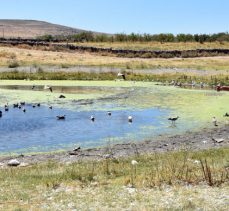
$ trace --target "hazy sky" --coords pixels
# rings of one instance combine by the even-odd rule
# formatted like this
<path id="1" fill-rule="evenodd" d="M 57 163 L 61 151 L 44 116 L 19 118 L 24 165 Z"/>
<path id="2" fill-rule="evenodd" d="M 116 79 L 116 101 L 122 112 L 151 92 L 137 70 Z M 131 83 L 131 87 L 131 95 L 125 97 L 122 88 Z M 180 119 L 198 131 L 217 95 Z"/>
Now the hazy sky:
<path id="1" fill-rule="evenodd" d="M 0 0 L 0 19 L 27 19 L 42 20 L 88 30 L 112 33 L 129 33 L 133 32 L 138 33 L 182 33 L 204 33 L 225 32 L 229 30 L 229 0 Z"/>

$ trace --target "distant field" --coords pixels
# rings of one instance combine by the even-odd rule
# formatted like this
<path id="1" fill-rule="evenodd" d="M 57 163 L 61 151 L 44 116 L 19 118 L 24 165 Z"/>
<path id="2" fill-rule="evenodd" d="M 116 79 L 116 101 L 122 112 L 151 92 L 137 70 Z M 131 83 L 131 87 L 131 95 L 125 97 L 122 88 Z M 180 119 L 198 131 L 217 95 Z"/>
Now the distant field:
<path id="1" fill-rule="evenodd" d="M 79 65 L 94 66 L 98 66 L 119 67 L 125 69 L 133 69 L 168 68 L 184 68 L 200 70 L 222 70 L 229 71 L 229 56 L 217 57 L 186 58 L 159 59 L 153 59 L 131 58 L 123 58 L 111 56 L 104 56 L 90 53 L 70 52 L 56 52 L 40 50 L 25 49 L 13 47 L 0 47 L 0 66 L 9 66 L 13 62 L 17 62 L 19 66 L 32 65 L 58 65 L 66 67 Z"/>
<path id="2" fill-rule="evenodd" d="M 104 48 L 123 49 L 142 50 L 186 50 L 205 49 L 215 49 L 213 48 L 228 49 L 229 47 L 229 42 L 222 42 L 224 43 L 216 42 L 208 42 L 201 44 L 198 42 L 188 42 L 186 43 L 182 42 L 172 43 L 148 42 L 105 42 L 100 43 L 90 42 L 80 43 L 76 42 L 78 43 L 74 43 L 75 45 L 86 46 L 91 46 Z"/>

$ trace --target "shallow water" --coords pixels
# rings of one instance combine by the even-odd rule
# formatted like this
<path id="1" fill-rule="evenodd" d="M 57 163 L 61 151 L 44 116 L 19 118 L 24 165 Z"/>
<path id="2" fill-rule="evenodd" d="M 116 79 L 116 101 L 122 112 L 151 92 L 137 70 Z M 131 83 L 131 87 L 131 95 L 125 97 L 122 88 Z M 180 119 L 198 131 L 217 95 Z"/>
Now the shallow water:
<path id="1" fill-rule="evenodd" d="M 106 112 L 100 111 L 73 111 L 55 108 L 51 110 L 47 106 L 43 106 L 34 108 L 30 105 L 26 105 L 26 114 L 21 109 L 9 107 L 11 108 L 8 112 L 4 112 L 2 117 L 0 120 L 0 151 L 5 153 L 10 152 L 23 152 L 47 151 L 65 149 L 71 149 L 75 146 L 88 147 L 92 147 L 106 145 L 108 141 L 130 141 L 130 138 L 137 140 L 144 139 L 153 134 L 157 135 L 169 130 L 168 124 L 164 124 L 169 111 L 155 108 L 154 109 L 136 110 L 122 110 L 112 111 L 112 115 L 110 117 Z M 57 120 L 56 115 L 66 115 L 66 120 Z M 128 116 L 133 115 L 133 123 L 128 123 Z M 95 123 L 90 120 L 91 114 L 95 116 Z M 149 130 L 144 129 L 148 127 L 152 128 Z"/>
<path id="2" fill-rule="evenodd" d="M 52 151 L 70 149 L 76 146 L 89 147 L 103 146 L 120 142 L 140 141 L 149 139 L 152 140 L 159 135 L 169 135 L 182 133 L 188 130 L 192 131 L 205 127 L 211 126 L 211 120 L 212 116 L 216 116 L 222 125 L 224 120 L 223 114 L 228 111 L 228 103 L 229 97 L 228 93 L 218 93 L 214 91 L 206 90 L 195 90 L 179 89 L 172 87 L 166 87 L 156 86 L 150 83 L 114 82 L 90 82 L 74 81 L 68 82 L 65 86 L 61 86 L 62 82 L 49 82 L 55 89 L 53 93 L 43 89 L 45 82 L 21 82 L 10 81 L 10 82 L 0 84 L 6 89 L 0 89 L 0 102 L 2 106 L 7 102 L 10 104 L 17 102 L 24 101 L 31 103 L 41 102 L 41 107 L 32 108 L 31 104 L 26 105 L 27 112 L 25 114 L 19 109 L 13 109 L 11 105 L 9 113 L 3 112 L 3 116 L 0 120 L 0 153 L 10 154 L 14 152 L 19 153 Z M 171 125 L 167 118 L 173 116 L 181 116 L 175 127 L 171 127 Z M 61 121 L 56 120 L 56 115 L 62 115 L 66 114 L 66 121 Z M 128 123 L 127 119 L 129 115 L 133 116 L 134 120 L 132 124 Z M 94 123 L 89 120 L 91 115 L 95 115 L 96 119 Z M 66 99 L 59 99 L 60 93 L 64 93 Z M 106 111 L 112 110 L 112 117 L 108 116 Z M 30 89 L 33 84 L 37 86 L 35 91 Z M 53 110 L 48 109 L 49 104 L 53 105 Z M 26 86 L 21 85 L 26 83 Z M 14 83 L 16 84 L 16 91 Z"/>

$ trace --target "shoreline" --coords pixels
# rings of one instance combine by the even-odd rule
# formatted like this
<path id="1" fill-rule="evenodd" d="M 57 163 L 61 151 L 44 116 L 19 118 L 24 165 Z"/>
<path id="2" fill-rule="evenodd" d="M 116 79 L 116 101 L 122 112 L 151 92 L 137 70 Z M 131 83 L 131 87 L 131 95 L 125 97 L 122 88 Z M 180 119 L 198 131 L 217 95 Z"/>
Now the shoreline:
<path id="1" fill-rule="evenodd" d="M 98 161 L 104 159 L 112 158 L 115 159 L 133 157 L 137 157 L 140 155 L 144 155 L 156 153 L 175 152 L 184 149 L 195 151 L 201 150 L 218 148 L 225 147 L 229 147 L 229 126 L 228 125 L 211 129 L 207 128 L 203 129 L 197 132 L 187 132 L 183 134 L 164 137 L 159 137 L 154 140 L 147 140 L 140 142 L 132 142 L 117 144 L 110 146 L 103 147 L 97 148 L 81 149 L 74 151 L 54 152 L 38 154 L 27 155 L 11 156 L 0 156 L 0 166 L 2 167 L 7 166 L 8 161 L 12 159 L 17 159 L 24 166 L 31 165 L 39 163 L 44 163 L 48 161 L 53 161 L 65 164 L 68 164 L 79 161 Z"/>

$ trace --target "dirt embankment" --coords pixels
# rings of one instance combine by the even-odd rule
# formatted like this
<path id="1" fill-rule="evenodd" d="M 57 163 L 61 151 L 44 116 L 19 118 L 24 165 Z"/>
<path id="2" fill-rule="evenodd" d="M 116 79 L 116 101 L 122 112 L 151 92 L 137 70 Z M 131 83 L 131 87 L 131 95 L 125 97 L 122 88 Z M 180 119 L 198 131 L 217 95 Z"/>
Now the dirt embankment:
<path id="1" fill-rule="evenodd" d="M 185 50 L 169 50 L 171 51 L 163 50 L 158 51 L 154 50 L 134 50 L 120 49 L 106 48 L 102 48 L 86 46 L 79 46 L 70 44 L 50 42 L 46 42 L 41 40 L 29 39 L 0 39 L 0 45 L 8 45 L 24 47 L 32 47 L 34 48 L 43 47 L 47 50 L 54 51 L 71 51 L 88 52 L 101 54 L 104 56 L 109 55 L 121 57 L 132 58 L 187 58 L 202 57 L 225 56 L 229 55 L 229 49 L 207 49 Z"/>

